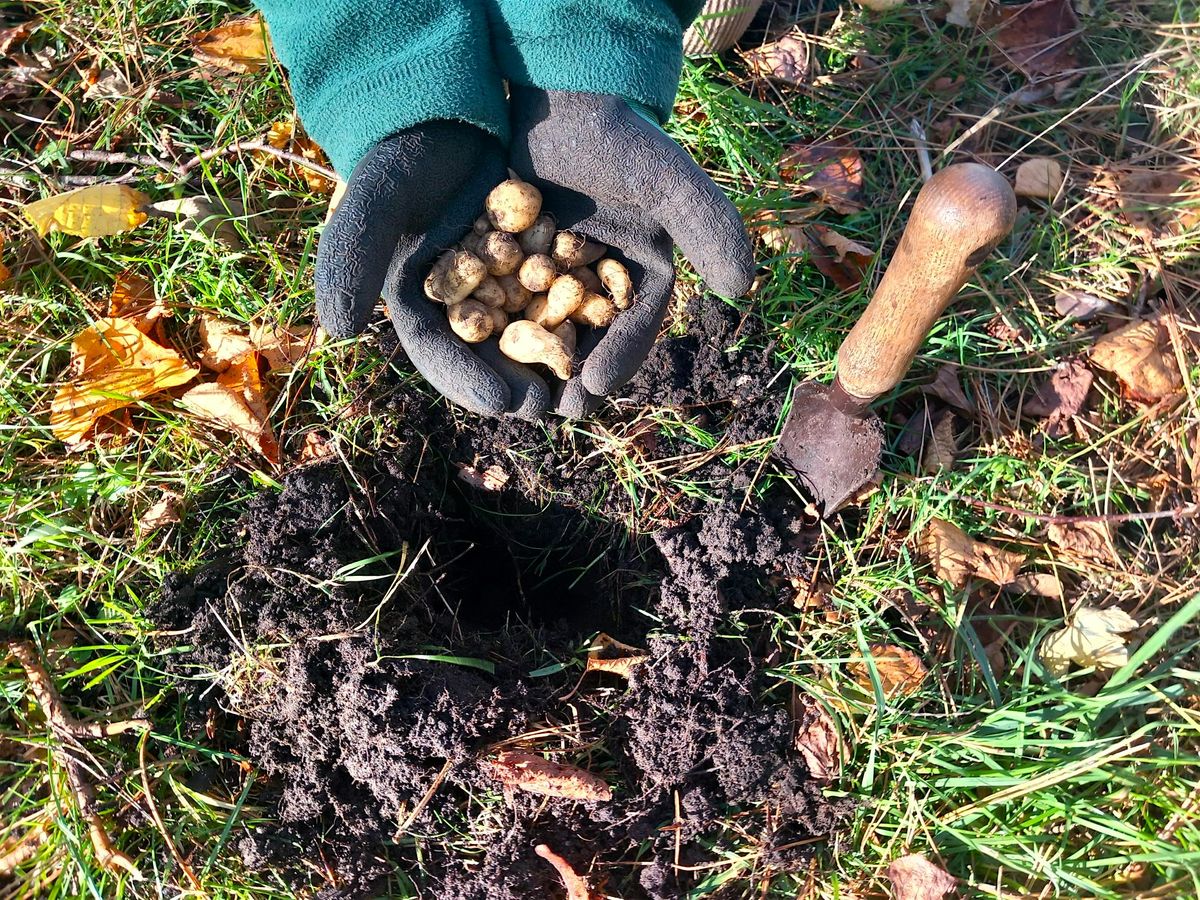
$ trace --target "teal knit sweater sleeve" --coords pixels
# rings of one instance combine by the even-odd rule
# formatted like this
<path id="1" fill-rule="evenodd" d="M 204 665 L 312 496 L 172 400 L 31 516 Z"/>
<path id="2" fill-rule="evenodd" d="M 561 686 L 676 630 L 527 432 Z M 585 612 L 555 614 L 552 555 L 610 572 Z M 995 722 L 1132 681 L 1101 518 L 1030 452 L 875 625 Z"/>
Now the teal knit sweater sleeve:
<path id="1" fill-rule="evenodd" d="M 484 0 L 256 0 L 266 18 L 277 55 L 288 70 L 297 109 L 307 132 L 326 152 L 339 175 L 346 178 L 366 152 L 380 140 L 403 129 L 432 119 L 456 120 L 474 124 L 507 141 L 508 118 L 502 77 L 493 58 Z"/>
<path id="2" fill-rule="evenodd" d="M 665 123 L 673 107 L 682 65 L 682 34 L 703 6 L 703 0 L 489 0 L 495 53 L 504 77 L 515 83 L 546 89 L 616 95 L 649 108 Z"/>

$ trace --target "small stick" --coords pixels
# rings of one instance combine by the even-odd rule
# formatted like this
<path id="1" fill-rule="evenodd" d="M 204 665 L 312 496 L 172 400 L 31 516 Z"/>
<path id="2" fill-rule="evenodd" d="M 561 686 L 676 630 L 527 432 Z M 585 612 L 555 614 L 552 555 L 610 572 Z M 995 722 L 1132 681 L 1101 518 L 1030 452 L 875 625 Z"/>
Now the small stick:
<path id="1" fill-rule="evenodd" d="M 982 500 L 959 496 L 958 499 L 972 506 L 1022 517 L 1047 524 L 1059 524 L 1063 525 L 1092 523 L 1103 524 L 1117 524 L 1134 521 L 1149 521 L 1168 518 L 1184 519 L 1200 517 L 1200 503 L 1187 504 L 1162 511 L 1087 515 L 1048 515 Z"/>
<path id="2" fill-rule="evenodd" d="M 932 163 L 925 130 L 918 119 L 913 118 L 910 123 L 910 131 L 914 138 L 916 151 L 921 170 L 923 182 L 928 182 L 933 176 Z"/>
<path id="3" fill-rule="evenodd" d="M 315 172 L 332 181 L 338 181 L 338 175 L 333 170 L 312 161 L 299 154 L 277 148 L 258 140 L 236 141 L 227 145 L 206 150 L 187 162 L 178 167 L 178 181 L 186 181 L 193 168 L 222 155 L 246 152 L 262 152 Z"/>

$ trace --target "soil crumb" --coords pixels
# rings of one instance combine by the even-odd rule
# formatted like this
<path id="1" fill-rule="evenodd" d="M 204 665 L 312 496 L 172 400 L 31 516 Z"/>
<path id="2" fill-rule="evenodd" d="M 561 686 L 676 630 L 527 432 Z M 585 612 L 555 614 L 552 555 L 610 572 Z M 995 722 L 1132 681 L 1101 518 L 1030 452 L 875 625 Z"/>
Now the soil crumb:
<path id="1" fill-rule="evenodd" d="M 195 712 L 199 740 L 224 741 L 247 756 L 256 773 L 253 801 L 267 810 L 256 827 L 239 826 L 232 839 L 248 867 L 274 867 L 321 898 L 366 897 L 406 890 L 439 900 L 518 900 L 563 897 L 562 880 L 533 849 L 544 842 L 610 895 L 635 900 L 676 899 L 714 875 L 734 848 L 752 864 L 722 892 L 804 866 L 816 838 L 836 828 L 848 807 L 826 799 L 794 751 L 786 697 L 770 698 L 760 661 L 770 650 L 767 619 L 788 594 L 778 586 L 805 572 L 803 525 L 792 508 L 750 500 L 737 473 L 726 472 L 716 501 L 697 505 L 676 525 L 647 536 L 629 531 L 619 517 L 591 518 L 580 511 L 595 474 L 565 465 L 554 435 L 520 423 L 489 423 L 486 436 L 460 432 L 449 417 L 401 394 L 396 447 L 370 458 L 308 466 L 285 476 L 283 490 L 258 495 L 224 557 L 168 578 L 150 617 L 177 642 L 172 667 Z M 708 322 L 685 344 L 659 343 L 651 372 L 629 390 L 650 392 L 654 371 L 669 384 L 656 402 L 698 403 L 729 428 L 755 429 L 779 400 L 754 396 L 741 376 L 764 371 L 749 351 L 726 353 L 735 320 L 714 305 Z M 599 774 L 613 789 L 611 801 L 589 803 L 504 789 L 490 777 L 485 760 L 500 749 L 522 749 Z M 591 637 L 601 630 L 648 651 L 629 677 L 581 673 Z M 457 465 L 488 465 L 491 457 L 524 473 L 498 493 L 476 489 L 454 478 Z M 244 778 L 237 769 L 213 777 Z"/>

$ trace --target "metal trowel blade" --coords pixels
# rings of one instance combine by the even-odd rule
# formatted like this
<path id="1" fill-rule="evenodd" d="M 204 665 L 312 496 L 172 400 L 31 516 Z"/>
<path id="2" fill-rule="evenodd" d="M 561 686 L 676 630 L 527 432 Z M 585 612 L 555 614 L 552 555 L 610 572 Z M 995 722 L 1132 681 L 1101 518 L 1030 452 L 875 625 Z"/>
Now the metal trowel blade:
<path id="1" fill-rule="evenodd" d="M 810 495 L 823 517 L 832 514 L 870 480 L 878 468 L 882 448 L 883 430 L 878 418 L 872 414 L 851 415 L 834 406 L 830 401 L 830 388 L 814 383 L 805 383 L 796 389 L 789 414 L 774 452 L 800 479 L 803 490 Z"/>

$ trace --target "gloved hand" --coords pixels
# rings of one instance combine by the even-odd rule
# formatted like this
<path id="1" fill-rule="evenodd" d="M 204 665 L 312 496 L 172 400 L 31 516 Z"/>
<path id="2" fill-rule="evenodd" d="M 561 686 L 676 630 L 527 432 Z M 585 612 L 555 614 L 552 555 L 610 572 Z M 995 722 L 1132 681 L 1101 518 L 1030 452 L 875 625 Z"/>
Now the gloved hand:
<path id="1" fill-rule="evenodd" d="M 402 131 L 378 143 L 354 168 L 342 200 L 320 239 L 315 275 L 318 318 L 327 332 L 342 339 L 364 331 L 378 298 L 382 295 L 401 344 L 415 367 L 443 396 L 474 413 L 496 416 L 508 413 L 527 419 L 542 418 L 550 405 L 550 393 L 545 382 L 529 369 L 501 355 L 495 338 L 471 348 L 451 332 L 444 307 L 425 298 L 422 284 L 436 257 L 461 239 L 479 213 L 490 190 L 506 178 L 503 149 L 498 140 L 478 127 L 459 122 L 432 121 Z"/>
<path id="2" fill-rule="evenodd" d="M 673 245 L 678 245 L 712 291 L 727 297 L 741 296 L 751 286 L 754 265 L 751 245 L 741 218 L 732 203 L 682 148 L 616 96 L 549 91 L 514 84 L 509 87 L 513 137 L 510 160 L 513 170 L 542 190 L 543 210 L 555 216 L 558 228 L 574 231 L 610 246 L 610 255 L 625 261 L 636 290 L 636 301 L 601 335 L 593 333 L 579 345 L 585 361 L 557 398 L 556 411 L 570 417 L 585 417 L 610 393 L 622 386 L 640 368 L 657 336 L 668 307 L 674 282 Z"/>

